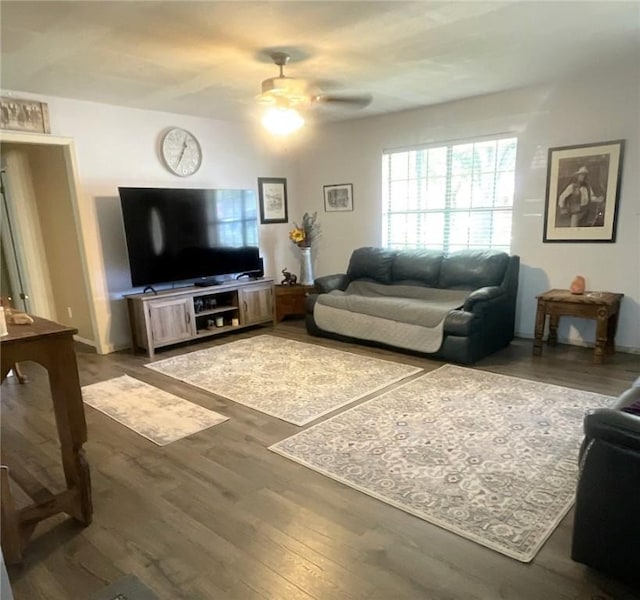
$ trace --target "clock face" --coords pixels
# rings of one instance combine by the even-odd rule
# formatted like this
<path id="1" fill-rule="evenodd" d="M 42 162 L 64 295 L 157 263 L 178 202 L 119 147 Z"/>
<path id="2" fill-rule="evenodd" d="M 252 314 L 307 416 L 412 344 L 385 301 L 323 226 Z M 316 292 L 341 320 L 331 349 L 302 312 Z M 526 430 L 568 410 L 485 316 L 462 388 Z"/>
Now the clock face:
<path id="1" fill-rule="evenodd" d="M 167 167 L 176 175 L 185 177 L 191 175 L 197 171 L 201 165 L 202 155 L 200 145 L 194 136 L 188 131 L 178 128 L 172 128 L 165 135 L 162 142 L 162 156 Z"/>

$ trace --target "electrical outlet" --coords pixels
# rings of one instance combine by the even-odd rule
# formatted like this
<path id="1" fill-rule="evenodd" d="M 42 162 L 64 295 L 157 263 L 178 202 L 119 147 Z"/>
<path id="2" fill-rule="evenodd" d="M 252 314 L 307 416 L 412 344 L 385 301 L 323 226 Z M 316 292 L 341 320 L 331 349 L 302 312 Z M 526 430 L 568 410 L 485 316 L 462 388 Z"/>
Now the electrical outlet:
<path id="1" fill-rule="evenodd" d="M 69 318 L 73 318 L 72 312 L 72 308 L 71 307 L 67 307 L 68 316 Z"/>

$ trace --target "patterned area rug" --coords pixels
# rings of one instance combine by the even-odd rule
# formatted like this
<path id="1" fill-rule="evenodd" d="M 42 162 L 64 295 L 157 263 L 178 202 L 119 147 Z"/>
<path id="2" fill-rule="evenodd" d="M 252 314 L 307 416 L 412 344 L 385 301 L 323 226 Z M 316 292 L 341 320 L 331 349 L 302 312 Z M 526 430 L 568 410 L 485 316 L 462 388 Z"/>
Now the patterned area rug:
<path id="1" fill-rule="evenodd" d="M 158 445 L 163 446 L 182 438 L 226 421 L 227 417 L 190 402 L 138 380 L 125 375 L 120 377 L 82 387 L 83 399 L 85 403 L 100 411 Z"/>
<path id="2" fill-rule="evenodd" d="M 257 410 L 297 425 L 304 425 L 330 412 L 420 371 L 415 367 L 267 335 L 261 335 L 147 364 L 149 368 Z"/>
<path id="3" fill-rule="evenodd" d="M 530 562 L 572 505 L 577 478 L 577 458 L 582 436 L 582 421 L 586 409 L 605 406 L 614 401 L 611 397 L 454 366 L 446 365 L 374 399 L 370 400 L 272 446 L 271 450 L 423 519 L 523 562 Z"/>

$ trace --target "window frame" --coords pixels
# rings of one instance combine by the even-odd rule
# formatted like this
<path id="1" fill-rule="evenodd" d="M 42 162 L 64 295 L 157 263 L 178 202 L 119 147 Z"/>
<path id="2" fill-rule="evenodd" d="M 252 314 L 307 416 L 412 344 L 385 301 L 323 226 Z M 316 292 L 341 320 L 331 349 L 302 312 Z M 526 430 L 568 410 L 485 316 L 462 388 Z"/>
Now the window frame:
<path id="1" fill-rule="evenodd" d="M 492 217 L 492 224 L 488 231 L 493 231 L 493 215 L 501 213 L 513 214 L 515 202 L 515 191 L 518 143 L 518 135 L 512 131 L 478 137 L 441 141 L 425 144 L 383 149 L 382 158 L 382 213 L 381 232 L 382 246 L 386 248 L 397 249 L 399 244 L 390 243 L 389 238 L 390 227 L 389 219 L 391 215 L 425 215 L 434 214 L 443 215 L 443 243 L 437 247 L 447 254 L 454 245 L 456 250 L 464 248 L 485 249 L 500 249 L 510 252 L 512 244 L 513 219 L 511 219 L 511 233 L 508 244 L 488 243 L 480 244 L 472 243 L 468 235 L 466 244 L 452 243 L 451 221 L 454 214 L 489 213 Z M 390 210 L 390 201 L 392 177 L 391 155 L 433 150 L 434 149 L 446 149 L 446 171 L 442 176 L 445 180 L 444 206 L 436 208 L 408 208 L 394 211 Z M 473 206 L 471 198 L 468 207 L 453 207 L 452 183 L 454 178 L 453 167 L 453 153 L 456 146 L 472 145 L 472 147 L 483 142 L 496 142 L 495 162 L 493 170 L 488 172 L 493 175 L 494 186 L 491 206 Z M 508 205 L 496 206 L 498 177 L 502 173 L 508 173 L 512 170 L 499 170 L 498 165 L 499 157 L 498 144 L 503 140 L 515 140 L 515 153 L 513 159 L 513 192 Z M 405 248 L 434 248 L 435 244 L 420 243 L 423 241 L 416 239 L 414 244 L 407 244 Z M 409 172 L 407 178 L 394 180 L 409 182 L 414 180 L 424 182 L 428 188 L 429 176 L 411 178 Z M 475 173 L 472 154 L 471 168 L 465 173 L 473 186 Z M 420 232 L 419 224 L 416 228 L 416 238 Z"/>

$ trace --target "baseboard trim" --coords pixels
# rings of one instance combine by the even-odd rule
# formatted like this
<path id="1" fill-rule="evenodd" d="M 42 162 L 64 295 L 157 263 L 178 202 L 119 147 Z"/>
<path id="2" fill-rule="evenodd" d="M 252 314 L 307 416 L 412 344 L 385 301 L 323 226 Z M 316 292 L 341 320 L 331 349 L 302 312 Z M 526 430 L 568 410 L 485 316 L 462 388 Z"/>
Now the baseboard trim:
<path id="1" fill-rule="evenodd" d="M 74 335 L 73 337 L 75 341 L 79 342 L 92 347 L 97 348 L 95 341 L 83 337 L 78 335 Z"/>
<path id="2" fill-rule="evenodd" d="M 126 350 L 131 350 L 131 346 L 132 345 L 124 343 L 126 344 L 107 344 L 105 347 L 105 354 L 107 354 L 119 351 Z"/>
<path id="3" fill-rule="evenodd" d="M 579 339 L 559 337 L 558 339 L 558 343 L 579 347 L 593 348 L 595 347 L 595 343 Z M 615 344 L 616 352 L 620 352 L 632 354 L 640 354 L 640 348 L 631 347 Z M 524 339 L 533 340 L 535 335 L 529 333 L 515 332 L 516 337 Z"/>

